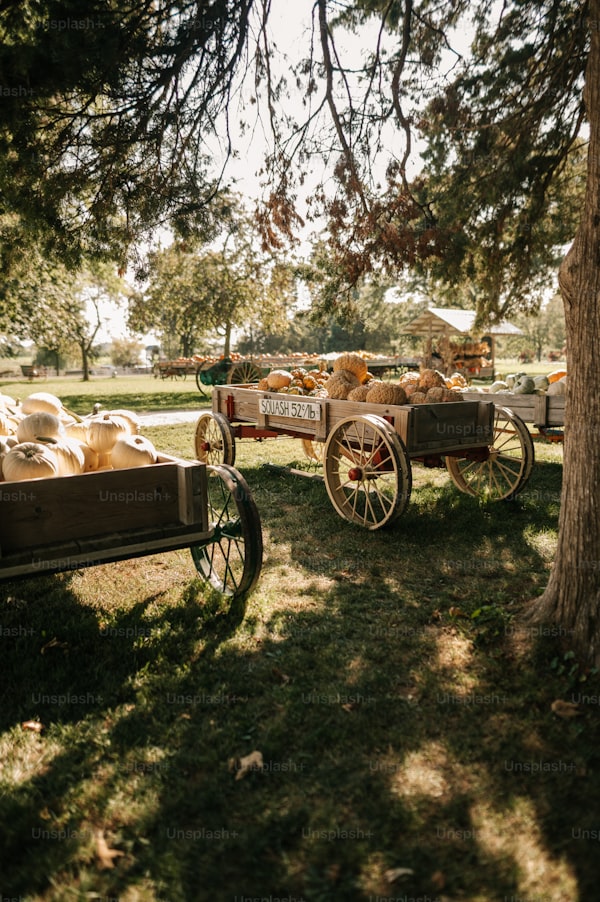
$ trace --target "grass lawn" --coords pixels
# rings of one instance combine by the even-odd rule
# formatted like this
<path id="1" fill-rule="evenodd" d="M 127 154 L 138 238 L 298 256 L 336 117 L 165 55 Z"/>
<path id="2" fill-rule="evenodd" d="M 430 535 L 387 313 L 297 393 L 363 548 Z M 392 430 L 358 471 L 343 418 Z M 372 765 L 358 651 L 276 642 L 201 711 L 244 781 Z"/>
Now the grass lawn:
<path id="1" fill-rule="evenodd" d="M 543 590 L 555 548 L 562 466 L 562 446 L 536 442 L 537 466 L 517 502 L 488 505 L 458 492 L 444 472 L 415 466 L 412 502 L 392 529 L 371 534 L 338 518 L 321 482 L 275 472 L 262 465 L 271 461 L 307 468 L 297 441 L 238 442 L 237 465 L 249 481 L 263 521 L 265 560 L 261 581 L 243 611 L 221 608 L 196 576 L 188 550 L 0 585 L 0 637 L 4 663 L 0 705 L 0 897 L 28 900 L 182 900 L 397 900 L 561 902 L 596 898 L 599 875 L 597 805 L 599 793 L 598 675 L 582 673 L 549 631 L 517 631 L 515 613 Z M 193 426 L 149 427 L 146 432 L 164 452 L 192 458 Z M 561 718 L 550 709 L 554 699 L 578 702 L 577 717 Z M 241 775 L 241 758 L 261 751 L 264 767 Z M 39 720 L 41 732 L 21 726 Z"/>

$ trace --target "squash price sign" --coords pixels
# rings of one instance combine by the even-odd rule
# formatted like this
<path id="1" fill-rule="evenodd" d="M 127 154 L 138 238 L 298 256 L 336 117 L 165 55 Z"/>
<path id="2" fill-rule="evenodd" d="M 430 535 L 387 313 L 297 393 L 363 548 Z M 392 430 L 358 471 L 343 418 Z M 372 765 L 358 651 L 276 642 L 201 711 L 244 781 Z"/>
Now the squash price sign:
<path id="1" fill-rule="evenodd" d="M 282 398 L 261 397 L 259 400 L 259 410 L 261 414 L 269 416 L 277 416 L 310 421 L 312 423 L 321 423 L 323 406 L 319 401 L 311 401 L 294 397 Z"/>

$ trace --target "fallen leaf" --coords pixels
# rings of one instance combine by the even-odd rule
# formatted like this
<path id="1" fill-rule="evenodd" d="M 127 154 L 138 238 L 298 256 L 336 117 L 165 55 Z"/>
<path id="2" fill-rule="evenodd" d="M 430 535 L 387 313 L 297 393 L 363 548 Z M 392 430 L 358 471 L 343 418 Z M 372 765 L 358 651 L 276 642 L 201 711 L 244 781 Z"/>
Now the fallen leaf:
<path id="1" fill-rule="evenodd" d="M 98 860 L 98 866 L 102 869 L 111 869 L 115 867 L 113 860 L 126 854 L 122 851 L 109 848 L 107 843 L 101 830 L 95 830 L 96 855 Z"/>
<path id="2" fill-rule="evenodd" d="M 577 704 L 558 699 L 551 704 L 551 710 L 558 716 L 566 719 L 578 716 L 582 713 Z"/>
<path id="3" fill-rule="evenodd" d="M 432 887 L 436 890 L 440 890 L 444 888 L 446 883 L 446 879 L 444 874 L 441 870 L 437 870 L 432 874 L 431 879 L 431 883 Z"/>
<path id="4" fill-rule="evenodd" d="M 68 649 L 68 643 L 59 641 L 56 636 L 54 637 L 46 643 L 41 649 L 41 654 L 43 654 L 48 650 L 52 648 L 59 648 L 64 650 Z"/>
<path id="5" fill-rule="evenodd" d="M 291 678 L 277 667 L 272 668 L 273 675 L 280 684 L 285 685 L 289 683 Z"/>
<path id="6" fill-rule="evenodd" d="M 38 733 L 42 731 L 43 725 L 40 721 L 30 720 L 21 723 L 22 729 Z"/>
<path id="7" fill-rule="evenodd" d="M 402 877 L 414 875 L 414 869 L 405 868 L 399 867 L 401 868 L 395 868 L 389 869 L 385 871 L 384 875 L 388 883 L 392 883 Z"/>
<path id="8" fill-rule="evenodd" d="M 469 616 L 463 612 L 460 608 L 455 606 L 451 606 L 448 612 L 451 617 L 457 618 L 461 617 L 465 618 Z"/>
<path id="9" fill-rule="evenodd" d="M 230 770 L 235 770 L 236 774 L 235 780 L 240 780 L 248 773 L 254 771 L 262 771 L 263 767 L 263 754 L 259 751 L 255 750 L 248 755 L 237 759 L 230 759 Z"/>

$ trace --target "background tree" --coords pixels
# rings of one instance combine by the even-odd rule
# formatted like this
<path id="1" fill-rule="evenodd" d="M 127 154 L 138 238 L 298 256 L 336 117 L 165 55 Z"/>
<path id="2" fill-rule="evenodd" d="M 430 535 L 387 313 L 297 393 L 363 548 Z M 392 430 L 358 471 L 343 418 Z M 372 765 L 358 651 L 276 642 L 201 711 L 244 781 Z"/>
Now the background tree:
<path id="1" fill-rule="evenodd" d="M 254 230 L 248 216 L 239 208 L 223 225 L 223 232 L 211 246 L 198 247 L 190 243 L 177 242 L 148 256 L 148 287 L 130 302 L 129 326 L 134 331 L 157 330 L 163 337 L 163 348 L 168 346 L 170 337 L 176 336 L 179 354 L 190 357 L 211 333 L 216 333 L 223 342 L 223 355 L 230 355 L 233 329 L 252 321 L 256 328 L 273 329 L 285 323 L 286 308 L 295 301 L 296 289 L 293 271 L 288 266 L 278 263 L 272 255 L 261 252 L 254 239 Z"/>

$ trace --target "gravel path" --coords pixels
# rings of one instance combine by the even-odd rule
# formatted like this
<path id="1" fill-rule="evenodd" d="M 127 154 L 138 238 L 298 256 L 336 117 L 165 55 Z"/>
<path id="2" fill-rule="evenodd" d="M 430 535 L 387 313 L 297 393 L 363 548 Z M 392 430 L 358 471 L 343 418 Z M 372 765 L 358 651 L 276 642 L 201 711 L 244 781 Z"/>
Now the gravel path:
<path id="1" fill-rule="evenodd" d="M 191 410 L 173 411 L 155 412 L 144 414 L 138 414 L 139 419 L 143 425 L 154 426 L 166 425 L 180 423 L 196 422 L 200 414 L 200 410 L 195 411 Z"/>

